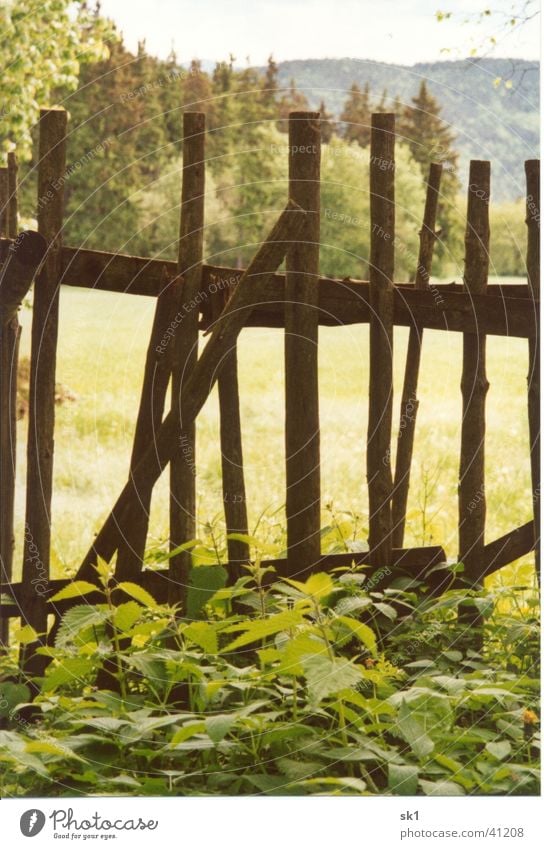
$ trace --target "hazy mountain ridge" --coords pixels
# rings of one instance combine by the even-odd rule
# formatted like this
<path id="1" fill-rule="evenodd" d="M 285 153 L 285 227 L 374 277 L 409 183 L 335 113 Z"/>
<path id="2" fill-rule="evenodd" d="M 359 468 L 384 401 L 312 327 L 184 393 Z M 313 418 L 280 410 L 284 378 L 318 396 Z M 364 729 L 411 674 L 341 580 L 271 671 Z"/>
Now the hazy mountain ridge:
<path id="1" fill-rule="evenodd" d="M 385 88 L 392 101 L 398 95 L 403 103 L 409 103 L 423 79 L 427 80 L 429 89 L 442 105 L 444 118 L 452 127 L 456 136 L 456 145 L 460 152 L 461 178 L 465 175 L 469 158 L 490 159 L 492 163 L 493 195 L 496 199 L 513 199 L 524 193 L 523 163 L 527 159 L 539 156 L 539 66 L 537 62 L 508 59 L 453 60 L 407 66 L 344 58 L 288 61 L 279 63 L 279 84 L 287 86 L 292 78 L 305 93 L 312 107 L 317 107 L 323 98 L 329 110 L 338 117 L 353 81 L 362 87 L 368 81 L 372 97 L 378 105 Z M 493 82 L 498 78 L 503 80 L 498 86 Z M 511 89 L 503 83 L 511 80 Z"/>

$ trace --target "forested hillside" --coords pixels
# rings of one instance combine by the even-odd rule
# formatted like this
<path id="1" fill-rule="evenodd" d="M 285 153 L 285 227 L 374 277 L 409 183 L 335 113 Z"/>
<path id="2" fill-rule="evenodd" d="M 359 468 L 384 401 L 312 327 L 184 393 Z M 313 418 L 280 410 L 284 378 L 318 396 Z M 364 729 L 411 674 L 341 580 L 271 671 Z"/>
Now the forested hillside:
<path id="1" fill-rule="evenodd" d="M 347 93 L 354 81 L 362 88 L 368 83 L 374 104 L 379 105 L 385 89 L 392 106 L 396 97 L 407 104 L 417 91 L 422 79 L 426 80 L 430 92 L 440 101 L 444 120 L 449 123 L 456 136 L 456 147 L 460 154 L 460 166 L 462 175 L 470 158 L 486 158 L 493 161 L 495 174 L 493 194 L 497 200 L 514 199 L 523 194 L 523 160 L 538 155 L 539 131 L 539 63 L 517 60 L 484 58 L 479 60 L 447 61 L 428 64 L 419 63 L 411 67 L 353 59 L 304 60 L 279 63 L 280 84 L 288 86 L 292 78 L 314 107 L 324 99 L 329 110 L 339 117 Z"/>
<path id="2" fill-rule="evenodd" d="M 356 60 L 313 60 L 276 64 L 272 56 L 265 68 L 239 67 L 234 57 L 217 63 L 212 71 L 197 60 L 184 67 L 173 53 L 166 61 L 149 55 L 142 41 L 136 54 L 130 53 L 115 30 L 103 58 L 80 65 L 78 88 L 60 87 L 53 95 L 70 113 L 67 173 L 63 182 L 67 207 L 65 238 L 69 244 L 149 255 L 176 256 L 181 158 L 182 113 L 190 109 L 207 113 L 208 140 L 206 253 L 210 261 L 245 263 L 266 227 L 269 211 L 281 207 L 287 192 L 287 120 L 290 110 L 317 108 L 322 112 L 322 272 L 337 276 L 366 277 L 368 259 L 368 166 L 371 112 L 392 110 L 397 114 L 398 280 L 412 277 L 424 198 L 424 184 L 430 161 L 441 160 L 444 166 L 438 219 L 442 234 L 436 250 L 435 274 L 458 277 L 463 257 L 463 213 L 468 157 L 492 159 L 493 235 L 491 249 L 493 274 L 524 274 L 525 236 L 523 197 L 523 161 L 537 153 L 536 74 L 529 64 L 486 59 L 479 63 L 447 62 L 405 68 Z M 36 214 L 35 169 L 27 136 L 14 129 L 22 124 L 11 123 L 12 139 L 22 161 L 22 211 L 29 223 Z"/>

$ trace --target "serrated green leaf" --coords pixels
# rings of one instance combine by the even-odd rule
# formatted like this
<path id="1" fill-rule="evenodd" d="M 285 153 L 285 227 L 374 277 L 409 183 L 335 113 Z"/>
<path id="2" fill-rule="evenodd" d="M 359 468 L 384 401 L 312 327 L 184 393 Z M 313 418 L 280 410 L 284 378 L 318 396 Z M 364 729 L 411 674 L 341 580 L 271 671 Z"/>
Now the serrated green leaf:
<path id="1" fill-rule="evenodd" d="M 17 705 L 25 703 L 29 701 L 31 696 L 29 688 L 24 684 L 17 683 L 9 681 L 2 681 L 0 684 L 0 717 L 6 717 L 10 715 Z"/>
<path id="2" fill-rule="evenodd" d="M 169 745 L 170 748 L 176 748 L 178 745 L 183 743 L 195 735 L 205 733 L 206 728 L 204 721 L 197 720 L 189 722 L 176 731 Z"/>
<path id="3" fill-rule="evenodd" d="M 286 631 L 296 626 L 302 622 L 303 616 L 301 612 L 296 610 L 290 610 L 273 615 L 265 619 L 252 621 L 236 624 L 225 629 L 225 632 L 244 630 L 245 632 L 228 645 L 222 652 L 228 652 L 240 647 L 246 646 L 283 631 Z"/>
<path id="4" fill-rule="evenodd" d="M 498 760 L 504 760 L 511 752 L 512 747 L 510 742 L 506 740 L 502 741 L 488 742 L 485 747 L 486 751 Z"/>
<path id="5" fill-rule="evenodd" d="M 388 767 L 388 786 L 394 795 L 405 796 L 415 796 L 417 792 L 418 782 L 418 768 L 414 765 L 402 765 L 390 763 Z"/>
<path id="6" fill-rule="evenodd" d="M 428 756 L 434 750 L 434 744 L 432 740 L 425 732 L 423 727 L 412 717 L 410 709 L 405 700 L 402 700 L 397 717 L 397 726 L 399 734 L 412 749 L 414 753 L 418 758 L 422 759 Z"/>
<path id="7" fill-rule="evenodd" d="M 456 783 L 448 781 L 431 781 L 420 779 L 419 783 L 426 796 L 464 796 L 465 794 L 462 788 Z"/>
<path id="8" fill-rule="evenodd" d="M 357 685 L 362 679 L 361 672 L 347 660 L 339 658 L 332 659 L 328 657 L 319 655 L 305 658 L 302 664 L 307 683 L 309 697 L 314 703 L 318 703 L 328 696 L 334 695 L 343 690 Z"/>
<path id="9" fill-rule="evenodd" d="M 287 641 L 281 652 L 281 660 L 279 665 L 276 670 L 278 674 L 298 675 L 303 674 L 303 670 L 302 661 L 306 658 L 319 655 L 326 655 L 328 651 L 326 645 L 322 639 L 313 636 L 307 633 L 302 633 Z"/>
<path id="10" fill-rule="evenodd" d="M 141 617 L 144 612 L 144 608 L 135 601 L 131 601 L 119 605 L 115 610 L 113 618 L 113 622 L 116 628 L 122 632 L 128 632 Z"/>
<path id="11" fill-rule="evenodd" d="M 30 644 L 38 640 L 38 635 L 34 628 L 30 625 L 26 625 L 21 628 L 15 631 L 14 637 L 21 645 L 25 645 Z"/>
<path id="12" fill-rule="evenodd" d="M 340 616 L 335 620 L 341 623 L 350 630 L 353 634 L 373 655 L 377 655 L 377 644 L 375 635 L 371 628 L 355 619 L 347 616 Z"/>
<path id="13" fill-rule="evenodd" d="M 146 590 L 137 584 L 136 583 L 124 581 L 117 584 L 116 589 L 121 590 L 139 602 L 145 607 L 153 609 L 157 607 L 157 603 L 151 594 Z"/>
<path id="14" fill-rule="evenodd" d="M 235 716 L 225 714 L 208 717 L 205 722 L 205 729 L 207 734 L 214 743 L 220 743 L 230 731 L 235 722 Z"/>
<path id="15" fill-rule="evenodd" d="M 54 602 L 73 598 L 83 596 L 92 592 L 102 592 L 99 587 L 87 581 L 81 581 L 75 581 L 69 584 L 48 600 Z"/>
<path id="16" fill-rule="evenodd" d="M 109 610 L 103 605 L 96 606 L 84 604 L 72 607 L 63 616 L 55 641 L 55 647 L 62 648 L 73 643 L 78 634 L 86 628 L 101 625 L 109 619 Z"/>
<path id="17" fill-rule="evenodd" d="M 27 743 L 25 748 L 26 752 L 35 754 L 36 753 L 49 754 L 64 757 L 75 758 L 82 761 L 71 749 L 60 744 L 46 741 L 32 741 Z"/>
<path id="18" fill-rule="evenodd" d="M 73 685 L 81 689 L 82 680 L 91 673 L 94 667 L 94 661 L 89 658 L 74 657 L 65 659 L 62 664 L 56 665 L 51 664 L 47 669 L 46 674 L 42 681 L 43 690 L 46 692 L 52 692 L 60 686 L 67 684 Z"/>
<path id="19" fill-rule="evenodd" d="M 192 622 L 183 629 L 183 635 L 189 640 L 209 654 L 216 654 L 218 650 L 218 646 L 217 633 L 216 628 L 211 624 L 203 621 L 201 622 Z"/>
<path id="20" fill-rule="evenodd" d="M 193 619 L 198 619 L 201 615 L 202 609 L 219 589 L 225 586 L 228 576 L 226 571 L 222 566 L 214 565 L 193 566 L 190 573 L 187 597 L 186 613 L 188 618 Z"/>

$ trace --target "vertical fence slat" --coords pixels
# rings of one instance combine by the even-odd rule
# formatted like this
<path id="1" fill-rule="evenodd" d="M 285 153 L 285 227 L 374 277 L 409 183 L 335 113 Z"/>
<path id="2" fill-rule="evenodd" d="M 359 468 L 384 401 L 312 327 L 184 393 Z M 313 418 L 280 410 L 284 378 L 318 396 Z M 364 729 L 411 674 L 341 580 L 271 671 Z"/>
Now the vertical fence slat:
<path id="1" fill-rule="evenodd" d="M 527 192 L 526 202 L 527 246 L 527 268 L 528 282 L 535 305 L 535 320 L 537 324 L 537 335 L 529 340 L 528 403 L 532 491 L 534 513 L 535 539 L 535 563 L 538 578 L 540 582 L 540 525 L 541 503 L 540 479 L 540 327 L 538 314 L 540 295 L 540 160 L 527 160 L 525 165 Z"/>
<path id="2" fill-rule="evenodd" d="M 392 494 L 391 445 L 393 392 L 393 295 L 395 219 L 395 115 L 387 113 L 372 114 L 370 170 L 370 217 L 371 221 L 369 278 L 371 307 L 370 336 L 369 413 L 367 444 L 367 471 L 369 502 L 369 546 L 372 553 L 372 565 L 378 567 L 389 565 L 392 545 L 392 524 L 391 501 Z"/>
<path id="3" fill-rule="evenodd" d="M 226 356 L 218 381 L 223 499 L 227 535 L 235 533 L 248 535 L 248 519 L 244 475 L 239 393 L 237 345 L 235 343 Z M 249 548 L 246 542 L 233 539 L 227 539 L 228 562 L 231 579 L 239 577 L 241 564 L 249 561 Z"/>
<path id="4" fill-rule="evenodd" d="M 3 311 L 0 344 L 0 539 L 0 554 L 1 580 L 11 581 L 12 573 L 14 542 L 14 509 L 16 462 L 17 410 L 17 382 L 20 334 L 21 330 L 16 311 L 10 314 Z M 8 164 L 0 193 L 0 205 L 3 209 L 0 234 L 15 239 L 17 235 L 17 162 L 14 152 L 9 152 L 8 157 Z M 8 622 L 3 619 L 0 623 L 0 643 L 7 646 L 9 630 Z M 13 248 L 20 254 L 24 253 L 23 242 L 26 237 L 28 247 L 28 234 L 24 234 L 20 243 Z"/>
<path id="5" fill-rule="evenodd" d="M 158 296 L 146 359 L 141 395 L 135 430 L 129 473 L 133 472 L 148 446 L 153 444 L 153 440 L 162 422 L 170 379 L 172 358 L 171 339 L 167 332 L 179 305 L 181 284 L 178 279 L 168 283 Z M 116 576 L 118 580 L 134 579 L 139 573 L 143 561 L 149 523 L 149 513 L 151 505 L 151 491 L 140 492 L 138 520 L 132 523 L 119 547 L 116 565 Z"/>
<path id="6" fill-rule="evenodd" d="M 220 439 L 222 474 L 222 486 L 226 532 L 227 536 L 235 533 L 248 535 L 248 521 L 243 459 L 238 372 L 238 351 L 237 340 L 234 340 L 231 349 L 225 354 L 218 380 L 218 390 L 220 425 Z M 248 562 L 250 554 L 248 544 L 240 540 L 227 539 L 227 548 L 230 578 L 235 579 L 241 575 L 241 564 Z M 212 320 L 217 320 L 228 299 L 229 290 L 222 288 L 215 293 L 212 302 Z"/>
<path id="7" fill-rule="evenodd" d="M 201 285 L 204 221 L 205 171 L 205 113 L 185 112 L 183 118 L 183 165 L 178 272 L 183 278 L 179 312 L 181 321 L 174 339 L 174 359 L 172 375 L 172 406 L 178 406 L 182 388 L 189 378 L 198 360 L 198 321 L 199 317 L 198 296 Z M 196 537 L 196 445 L 194 421 L 182 422 L 177 450 L 172 458 L 170 470 L 170 543 L 172 549 Z M 170 599 L 172 603 L 182 600 L 185 595 L 191 563 L 191 552 L 183 552 L 170 559 Z"/>
<path id="8" fill-rule="evenodd" d="M 289 118 L 289 196 L 307 212 L 298 240 L 289 246 L 286 258 L 285 311 L 285 394 L 286 502 L 288 570 L 293 577 L 300 569 L 318 563 L 320 556 L 320 442 L 318 380 L 318 293 L 320 218 L 320 130 L 319 112 L 292 112 Z"/>
<path id="9" fill-rule="evenodd" d="M 0 273 L 0 575 L 2 582 L 11 582 L 14 544 L 14 510 L 16 454 L 17 369 L 20 328 L 17 316 L 18 307 L 25 296 L 44 254 L 46 245 L 44 239 L 35 232 L 23 233 L 10 249 Z M 7 619 L 0 620 L 0 644 L 6 646 L 9 631 Z"/>
<path id="10" fill-rule="evenodd" d="M 18 221 L 18 186 L 17 181 L 18 167 L 16 154 L 13 151 L 8 154 L 8 165 L 7 169 L 8 175 L 8 195 L 7 228 L 8 236 L 13 239 L 17 237 Z"/>
<path id="11" fill-rule="evenodd" d="M 416 420 L 419 403 L 417 396 L 423 334 L 423 328 L 417 326 L 410 329 L 407 350 L 404 381 L 400 409 L 400 420 L 397 441 L 397 450 L 392 501 L 393 547 L 400 549 L 403 545 L 415 432 Z M 440 163 L 431 163 L 429 172 L 422 228 L 419 235 L 420 240 L 415 281 L 415 289 L 428 289 L 431 274 L 434 246 L 437 236 L 435 231 L 442 167 Z"/>
<path id="12" fill-rule="evenodd" d="M 462 415 L 459 490 L 459 558 L 465 565 L 464 577 L 476 586 L 480 584 L 486 519 L 485 470 L 485 404 L 489 386 L 486 374 L 486 337 L 481 334 L 463 334 L 463 358 L 461 383 L 462 401 Z M 489 238 L 490 162 L 475 160 L 470 162 L 465 246 L 464 285 L 467 293 L 474 295 L 484 295 L 487 290 L 489 259 Z M 475 609 L 470 608 L 467 612 L 466 622 L 475 626 L 482 623 Z"/>
<path id="13" fill-rule="evenodd" d="M 29 587 L 34 586 L 38 576 L 44 584 L 48 582 L 50 572 L 51 508 L 53 473 L 56 359 L 57 347 L 59 299 L 59 283 L 61 275 L 61 245 L 64 199 L 63 180 L 66 164 L 66 137 L 67 113 L 62 109 L 41 110 L 39 129 L 38 198 L 38 231 L 46 240 L 48 247 L 43 268 L 35 284 L 32 323 L 27 463 L 26 519 L 23 564 L 23 582 Z M 41 594 L 29 592 L 25 620 L 40 633 L 44 633 L 47 626 L 47 606 Z M 25 666 L 36 673 L 43 668 L 46 659 L 29 651 Z"/>

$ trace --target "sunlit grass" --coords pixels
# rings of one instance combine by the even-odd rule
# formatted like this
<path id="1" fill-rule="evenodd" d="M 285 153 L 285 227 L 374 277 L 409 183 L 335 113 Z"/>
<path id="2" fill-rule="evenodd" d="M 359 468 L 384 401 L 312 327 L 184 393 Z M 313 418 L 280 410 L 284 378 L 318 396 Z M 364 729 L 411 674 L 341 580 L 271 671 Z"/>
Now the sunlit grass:
<path id="1" fill-rule="evenodd" d="M 74 392 L 78 400 L 57 407 L 53 517 L 53 567 L 56 575 L 77 566 L 126 479 L 145 356 L 154 308 L 152 299 L 65 288 L 61 292 L 58 380 Z M 406 545 L 442 544 L 451 558 L 457 554 L 457 485 L 461 416 L 460 374 L 462 337 L 457 333 L 425 331 L 419 395 L 420 401 L 406 537 Z M 320 329 L 320 388 L 323 504 L 332 502 L 337 511 L 350 510 L 361 515 L 361 528 L 366 526 L 367 506 L 365 446 L 368 411 L 368 326 Z M 527 345 L 525 340 L 490 337 L 488 341 L 487 471 L 488 541 L 531 518 L 531 491 L 526 397 Z M 285 480 L 284 465 L 283 336 L 280 330 L 246 329 L 238 342 L 246 481 L 250 526 L 264 510 L 278 510 L 284 503 Z M 222 512 L 217 394 L 214 390 L 199 419 L 197 452 L 199 520 L 206 521 Z M 161 539 L 167 535 L 167 478 L 165 474 L 156 489 L 151 520 L 151 537 Z M 398 423 L 398 409 L 408 331 L 401 327 L 395 333 L 395 434 Z M 20 450 L 17 489 L 17 541 L 16 564 L 20 565 L 24 507 L 24 451 Z M 502 572 L 500 580 L 526 582 L 532 576 L 532 558 L 528 557 Z M 22 311 L 22 355 L 29 353 L 30 311 Z M 19 447 L 23 450 L 26 440 L 26 422 L 19 425 Z M 324 512 L 323 525 L 330 519 Z"/>

